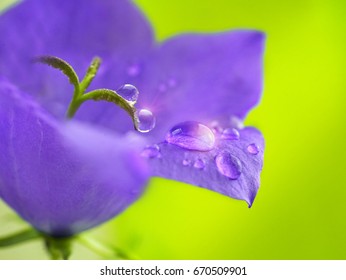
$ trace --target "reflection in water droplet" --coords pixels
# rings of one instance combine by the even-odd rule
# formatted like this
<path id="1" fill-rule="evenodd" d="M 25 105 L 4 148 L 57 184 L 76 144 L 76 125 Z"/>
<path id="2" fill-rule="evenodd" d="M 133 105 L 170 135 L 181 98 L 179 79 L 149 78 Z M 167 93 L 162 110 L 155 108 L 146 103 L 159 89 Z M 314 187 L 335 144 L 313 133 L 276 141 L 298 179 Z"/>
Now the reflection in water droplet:
<path id="1" fill-rule="evenodd" d="M 190 166 L 192 162 L 190 162 L 192 161 L 188 159 L 184 159 L 182 163 L 184 166 Z"/>
<path id="2" fill-rule="evenodd" d="M 156 144 L 152 145 L 150 145 L 145 147 L 142 152 L 141 154 L 143 157 L 152 158 L 157 158 L 161 156 L 160 149 L 158 145 Z"/>
<path id="3" fill-rule="evenodd" d="M 212 131 L 206 126 L 200 123 L 192 121 L 188 121 L 186 122 L 180 123 L 176 125 L 167 133 L 166 138 L 167 142 L 189 150 L 206 151 L 211 151 L 214 147 L 215 141 L 215 137 Z"/>
<path id="4" fill-rule="evenodd" d="M 215 160 L 218 171 L 223 175 L 233 180 L 234 180 L 238 179 L 242 171 L 242 165 L 239 159 L 236 157 L 227 152 L 222 152 L 216 156 Z"/>
<path id="5" fill-rule="evenodd" d="M 205 168 L 205 164 L 203 160 L 199 159 L 197 159 L 194 163 L 194 168 L 199 169 L 203 169 Z"/>
<path id="6" fill-rule="evenodd" d="M 140 72 L 140 66 L 137 64 L 134 64 L 130 65 L 127 69 L 127 74 L 132 77 L 133 77 L 137 76 Z"/>
<path id="7" fill-rule="evenodd" d="M 233 128 L 228 128 L 224 130 L 221 136 L 222 139 L 229 140 L 238 140 L 240 136 L 239 131 L 237 129 Z"/>
<path id="8" fill-rule="evenodd" d="M 137 112 L 138 123 L 137 126 L 138 131 L 143 132 L 143 133 L 151 131 L 155 126 L 156 120 L 155 122 L 155 118 L 151 111 L 150 111 L 146 109 L 142 109 Z"/>
<path id="9" fill-rule="evenodd" d="M 134 86 L 130 84 L 125 84 L 121 86 L 116 92 L 120 95 L 125 99 L 130 102 L 134 103 L 137 101 L 139 94 L 139 93 L 138 89 Z"/>
<path id="10" fill-rule="evenodd" d="M 256 144 L 252 143 L 253 144 L 248 145 L 247 150 L 250 154 L 257 155 L 259 152 L 259 148 Z"/>
<path id="11" fill-rule="evenodd" d="M 244 127 L 243 121 L 241 119 L 236 116 L 231 116 L 230 119 L 230 126 L 239 130 L 243 129 Z"/>

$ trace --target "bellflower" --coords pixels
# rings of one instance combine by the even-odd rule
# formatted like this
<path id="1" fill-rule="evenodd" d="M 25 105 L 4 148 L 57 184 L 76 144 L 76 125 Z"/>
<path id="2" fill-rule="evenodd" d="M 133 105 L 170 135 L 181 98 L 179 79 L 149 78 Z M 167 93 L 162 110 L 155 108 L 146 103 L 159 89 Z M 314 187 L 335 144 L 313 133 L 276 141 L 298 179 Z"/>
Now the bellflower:
<path id="1" fill-rule="evenodd" d="M 243 128 L 242 121 L 250 110 L 259 102 L 262 89 L 262 58 L 264 47 L 264 35 L 259 31 L 242 30 L 213 34 L 188 34 L 176 36 L 161 43 L 155 41 L 152 29 L 142 14 L 130 1 L 122 0 L 25 0 L 0 15 L 0 150 L 0 197 L 20 215 L 40 231 L 53 236 L 65 236 L 72 235 L 97 225 L 117 215 L 140 196 L 150 175 L 184 182 L 211 190 L 238 199 L 245 200 L 251 206 L 258 190 L 263 160 L 264 141 L 260 132 L 252 127 Z M 140 124 L 148 127 L 146 134 L 135 132 L 131 118 L 125 112 L 110 102 L 86 102 L 81 105 L 71 121 L 66 121 L 65 115 L 74 90 L 61 73 L 44 65 L 32 63 L 32 58 L 48 55 L 62 58 L 73 66 L 77 73 L 84 73 L 92 57 L 99 56 L 103 62 L 90 88 L 120 88 L 118 94 L 131 84 L 136 86 L 140 92 L 136 106 L 145 109 Z M 151 118 L 150 111 L 154 114 L 156 122 Z"/>

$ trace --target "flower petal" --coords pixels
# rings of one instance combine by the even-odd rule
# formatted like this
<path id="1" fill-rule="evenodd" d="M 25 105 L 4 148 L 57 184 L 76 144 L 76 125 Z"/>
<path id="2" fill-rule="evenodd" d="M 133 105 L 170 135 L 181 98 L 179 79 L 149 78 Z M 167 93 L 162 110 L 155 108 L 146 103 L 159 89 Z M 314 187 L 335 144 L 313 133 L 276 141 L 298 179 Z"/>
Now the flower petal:
<path id="1" fill-rule="evenodd" d="M 135 148 L 137 144 L 126 138 L 93 129 L 75 122 L 67 124 L 58 124 L 52 118 L 27 96 L 16 89 L 1 78 L 0 88 L 0 197 L 21 215 L 26 220 L 39 230 L 52 235 L 63 236 L 74 234 L 97 225 L 117 215 L 137 199 L 142 192 L 148 178 L 147 166 L 139 156 Z"/>
<path id="2" fill-rule="evenodd" d="M 247 31 L 243 30 L 217 34 L 194 34 L 177 36 L 162 43 L 147 57 L 141 66 L 142 71 L 135 77 L 125 78 L 124 82 L 135 84 L 140 92 L 137 106 L 147 108 L 153 112 L 156 117 L 156 128 L 148 135 L 158 141 L 174 124 L 187 120 L 192 120 L 207 123 L 214 120 L 224 123 L 229 121 L 230 116 L 235 116 L 241 119 L 258 103 L 261 96 L 263 84 L 263 70 L 264 34 L 257 31 Z M 116 126 L 119 131 L 125 131 L 131 129 L 131 123 L 123 120 L 121 113 L 117 113 L 107 104 L 97 106 L 80 108 L 84 119 L 94 117 L 93 121 L 108 126 Z M 110 70 L 102 79 L 105 85 L 113 76 Z M 120 117 L 122 122 L 116 122 Z"/>
<path id="3" fill-rule="evenodd" d="M 194 34 L 175 37 L 163 43 L 154 56 L 150 58 L 145 80 L 140 89 L 143 98 L 139 100 L 142 105 L 152 110 L 157 117 L 157 133 L 162 134 L 175 124 L 185 120 L 194 120 L 205 123 L 214 119 L 222 122 L 227 121 L 231 115 L 243 119 L 252 107 L 257 104 L 261 96 L 263 79 L 263 66 L 264 34 L 257 31 L 235 31 L 226 33 L 203 35 Z"/>
<path id="4" fill-rule="evenodd" d="M 83 75 L 93 57 L 98 55 L 105 60 L 102 70 L 109 68 L 107 61 L 112 60 L 116 66 L 113 70 L 112 82 L 115 76 L 122 84 L 127 74 L 126 69 L 151 50 L 154 42 L 151 28 L 141 13 L 129 0 L 111 0 L 107 1 L 91 0 L 75 0 L 71 1 L 49 0 L 25 0 L 10 9 L 0 16 L 0 33 L 3 39 L 0 45 L 0 74 L 6 76 L 10 81 L 18 86 L 23 90 L 36 96 L 52 112 L 60 116 L 64 116 L 64 111 L 58 108 L 57 102 L 64 104 L 60 108 L 66 107 L 73 91 L 64 77 L 55 71 L 47 70 L 47 66 L 39 66 L 30 62 L 35 56 L 48 55 L 58 56 L 69 62 L 74 67 L 78 74 Z M 112 87 L 119 85 L 113 82 Z"/>
<path id="5" fill-rule="evenodd" d="M 237 199 L 244 200 L 251 206 L 258 190 L 260 181 L 260 173 L 262 169 L 263 163 L 264 140 L 260 132 L 254 128 L 249 127 L 240 130 L 240 136 L 239 140 L 228 140 L 217 137 L 215 149 L 207 152 L 191 151 L 169 143 L 165 142 L 159 144 L 160 150 L 160 156 L 148 158 L 152 171 L 155 176 L 171 179 L 202 187 L 231 197 Z"/>

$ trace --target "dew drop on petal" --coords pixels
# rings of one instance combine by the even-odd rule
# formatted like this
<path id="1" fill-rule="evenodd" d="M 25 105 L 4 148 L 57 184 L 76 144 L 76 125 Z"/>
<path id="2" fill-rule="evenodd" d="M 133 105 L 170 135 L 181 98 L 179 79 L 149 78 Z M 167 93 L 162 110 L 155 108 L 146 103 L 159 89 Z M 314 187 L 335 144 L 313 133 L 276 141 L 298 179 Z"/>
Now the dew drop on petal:
<path id="1" fill-rule="evenodd" d="M 190 166 L 192 162 L 190 162 L 192 161 L 188 159 L 184 159 L 182 162 L 183 166 Z"/>
<path id="2" fill-rule="evenodd" d="M 209 151 L 213 149 L 215 144 L 215 137 L 213 132 L 206 126 L 198 122 L 192 121 L 186 121 L 188 122 L 183 122 L 176 125 L 167 133 L 166 137 L 166 141 L 171 144 L 190 150 L 203 151 Z"/>
<path id="3" fill-rule="evenodd" d="M 252 143 L 253 144 L 248 145 L 247 150 L 250 154 L 257 155 L 259 152 L 259 148 L 256 144 Z"/>
<path id="4" fill-rule="evenodd" d="M 240 136 L 239 131 L 237 129 L 233 128 L 226 128 L 222 133 L 221 138 L 227 140 L 238 140 Z"/>
<path id="5" fill-rule="evenodd" d="M 218 154 L 215 159 L 216 165 L 219 172 L 230 179 L 234 180 L 238 179 L 241 174 L 242 170 L 242 165 L 239 159 L 236 157 L 227 152 L 223 152 L 219 154 Z"/>
<path id="6" fill-rule="evenodd" d="M 142 109 L 137 112 L 138 123 L 137 126 L 138 131 L 143 132 L 143 133 L 151 131 L 155 126 L 156 121 L 154 116 L 152 112 L 149 110 L 145 109 Z"/>
<path id="7" fill-rule="evenodd" d="M 194 163 L 193 167 L 197 169 L 203 169 L 205 168 L 205 164 L 203 160 L 199 159 L 197 159 Z"/>
<path id="8" fill-rule="evenodd" d="M 125 84 L 121 86 L 116 92 L 125 99 L 130 102 L 134 103 L 137 101 L 139 94 L 139 93 L 138 89 L 134 86 L 130 84 Z"/>
<path id="9" fill-rule="evenodd" d="M 137 76 L 140 72 L 140 66 L 137 64 L 134 64 L 130 65 L 127 69 L 127 74 L 132 77 L 133 77 Z"/>
<path id="10" fill-rule="evenodd" d="M 222 133 L 223 130 L 221 126 L 218 121 L 212 121 L 210 124 L 210 126 L 213 132 L 216 133 Z"/>
<path id="11" fill-rule="evenodd" d="M 150 145 L 145 147 L 140 155 L 147 158 L 157 158 L 161 156 L 160 149 L 158 145 L 156 144 L 152 145 Z"/>

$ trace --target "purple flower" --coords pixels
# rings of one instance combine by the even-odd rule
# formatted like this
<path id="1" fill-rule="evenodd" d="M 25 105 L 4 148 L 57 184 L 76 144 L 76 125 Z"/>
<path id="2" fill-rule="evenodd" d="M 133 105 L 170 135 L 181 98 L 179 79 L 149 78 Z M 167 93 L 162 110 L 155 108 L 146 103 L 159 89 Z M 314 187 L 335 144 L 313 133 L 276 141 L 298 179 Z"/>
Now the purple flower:
<path id="1" fill-rule="evenodd" d="M 250 207 L 257 193 L 263 160 L 264 141 L 259 131 L 250 127 L 242 128 L 241 122 L 252 107 L 258 103 L 262 89 L 262 58 L 264 46 L 264 34 L 246 30 L 207 35 L 189 34 L 178 36 L 159 44 L 155 41 L 151 28 L 143 16 L 131 2 L 123 0 L 78 0 L 70 1 L 48 0 L 25 0 L 0 16 L 0 32 L 2 39 L 0 46 L 0 197 L 38 230 L 53 235 L 70 235 L 100 224 L 121 212 L 140 196 L 150 175 L 181 181 L 209 189 L 234 198 L 245 200 Z M 139 134 L 134 140 L 132 121 L 124 111 L 108 102 L 87 102 L 81 106 L 72 121 L 65 121 L 65 115 L 73 90 L 65 77 L 52 68 L 32 63 L 32 58 L 42 55 L 53 55 L 67 60 L 79 74 L 86 69 L 92 57 L 101 56 L 103 63 L 91 87 L 96 88 L 117 88 L 124 84 L 134 84 L 140 92 L 137 104 L 152 111 L 156 118 L 155 128 L 147 134 Z"/>

